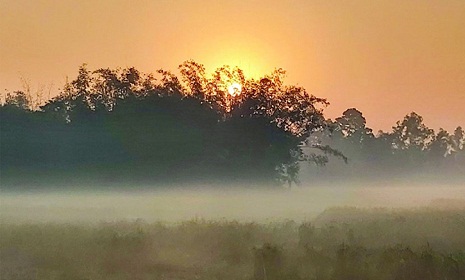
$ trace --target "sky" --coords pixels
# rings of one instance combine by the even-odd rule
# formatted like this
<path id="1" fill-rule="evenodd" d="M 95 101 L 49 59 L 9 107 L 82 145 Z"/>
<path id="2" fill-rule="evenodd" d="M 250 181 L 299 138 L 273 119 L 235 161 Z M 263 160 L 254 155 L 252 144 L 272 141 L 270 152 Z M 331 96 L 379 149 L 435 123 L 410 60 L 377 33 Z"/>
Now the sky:
<path id="1" fill-rule="evenodd" d="M 414 111 L 423 116 L 426 124 L 435 129 L 442 127 L 452 132 L 456 126 L 465 126 L 465 0 L 287 0 L 250 1 L 225 0 L 0 0 L 0 86 L 2 94 L 22 88 L 21 78 L 26 79 L 33 88 L 52 86 L 52 96 L 63 85 L 67 76 L 75 78 L 79 66 L 87 62 L 89 69 L 124 67 L 134 67 L 144 72 L 153 72 L 159 69 L 174 70 L 185 60 L 192 59 L 205 65 L 208 73 L 225 64 L 242 68 L 249 77 L 257 78 L 278 68 L 284 68 L 288 74 L 286 82 L 302 86 L 315 96 L 327 98 L 331 104 L 326 110 L 326 117 L 339 117 L 345 109 L 354 107 L 362 111 L 370 128 L 388 130 L 408 113 Z"/>

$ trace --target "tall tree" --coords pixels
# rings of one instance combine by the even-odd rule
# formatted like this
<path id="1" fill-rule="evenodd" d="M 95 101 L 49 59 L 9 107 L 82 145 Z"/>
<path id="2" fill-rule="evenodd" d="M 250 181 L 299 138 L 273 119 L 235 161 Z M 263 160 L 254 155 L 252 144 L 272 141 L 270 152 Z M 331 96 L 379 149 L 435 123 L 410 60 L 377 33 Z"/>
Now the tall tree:
<path id="1" fill-rule="evenodd" d="M 335 134 L 339 133 L 341 137 L 347 139 L 353 146 L 353 148 L 361 149 L 365 143 L 374 137 L 372 130 L 366 126 L 366 120 L 361 112 L 354 108 L 350 108 L 343 112 L 342 116 L 335 119 Z"/>
<path id="2" fill-rule="evenodd" d="M 392 146 L 393 153 L 396 157 L 396 160 L 400 161 L 398 166 L 404 168 L 404 172 L 410 170 L 405 167 L 414 168 L 419 168 L 425 165 L 427 156 L 427 152 L 430 148 L 434 140 L 435 136 L 433 129 L 428 128 L 423 122 L 423 118 L 415 112 L 413 112 L 408 115 L 406 115 L 402 121 L 398 121 L 391 134 Z"/>
<path id="3" fill-rule="evenodd" d="M 398 121 L 396 126 L 393 127 L 393 133 L 392 131 L 393 139 L 393 146 L 394 150 L 400 151 L 407 150 L 411 150 L 422 151 L 428 149 L 434 138 L 434 131 L 426 126 L 423 122 L 423 117 L 414 112 L 413 112 L 408 115 L 406 115 L 402 121 Z"/>
<path id="4" fill-rule="evenodd" d="M 184 83 L 186 87 L 186 93 L 195 97 L 199 99 L 205 99 L 205 92 L 207 80 L 205 73 L 205 66 L 192 60 L 188 60 L 178 66 L 181 74 L 181 79 Z"/>

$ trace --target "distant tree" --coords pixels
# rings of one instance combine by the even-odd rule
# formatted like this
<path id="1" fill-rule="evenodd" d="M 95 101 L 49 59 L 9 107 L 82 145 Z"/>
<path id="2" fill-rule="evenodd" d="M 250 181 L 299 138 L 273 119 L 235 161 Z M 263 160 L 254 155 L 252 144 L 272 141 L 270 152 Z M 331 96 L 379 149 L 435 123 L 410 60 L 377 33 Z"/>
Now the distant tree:
<path id="1" fill-rule="evenodd" d="M 351 108 L 344 111 L 342 115 L 334 120 L 328 120 L 325 130 L 321 133 L 314 134 L 308 141 L 316 142 L 320 141 L 326 145 L 340 152 L 340 156 L 349 166 L 338 161 L 331 163 L 328 172 L 328 176 L 336 178 L 337 176 L 344 177 L 351 176 L 351 174 L 357 174 L 364 164 L 369 163 L 371 158 L 375 157 L 376 153 L 372 153 L 372 149 L 374 136 L 371 129 L 366 126 L 366 119 L 360 111 L 354 108 Z M 326 166 L 327 158 L 315 159 L 321 162 Z"/>
<path id="2" fill-rule="evenodd" d="M 333 127 L 332 136 L 336 148 L 340 149 L 349 156 L 353 160 L 366 160 L 366 157 L 373 157 L 372 149 L 374 136 L 372 130 L 366 126 L 366 120 L 361 112 L 354 108 L 350 108 L 343 112 L 342 116 L 335 119 L 335 120 L 332 124 Z"/>
<path id="3" fill-rule="evenodd" d="M 465 148 L 465 133 L 462 127 L 460 126 L 456 128 L 452 137 L 452 141 L 451 142 L 452 146 L 452 150 L 455 152 L 459 152 L 464 150 Z"/>
<path id="4" fill-rule="evenodd" d="M 423 122 L 423 118 L 415 112 L 413 112 L 408 115 L 404 117 L 403 121 L 398 121 L 396 126 L 393 129 L 392 136 L 393 134 L 393 148 L 396 150 L 416 150 L 420 151 L 427 150 L 434 138 L 434 131 L 426 126 Z"/>
<path id="5" fill-rule="evenodd" d="M 454 133 L 451 137 L 451 156 L 457 163 L 463 167 L 465 167 L 465 133 L 462 127 L 460 126 L 455 129 Z"/>
<path id="6" fill-rule="evenodd" d="M 437 134 L 435 135 L 434 139 L 430 145 L 429 149 L 429 153 L 431 156 L 433 161 L 436 162 L 440 162 L 451 153 L 453 148 L 453 139 L 449 133 L 445 130 L 441 128 Z"/>
<path id="7" fill-rule="evenodd" d="M 186 93 L 195 97 L 199 99 L 205 99 L 205 92 L 207 81 L 205 74 L 205 68 L 203 65 L 196 62 L 192 60 L 188 60 L 178 66 L 181 74 L 181 79 L 184 83 L 186 87 Z"/>
<path id="8" fill-rule="evenodd" d="M 172 95 L 182 96 L 183 89 L 181 84 L 177 76 L 168 71 L 160 69 L 156 72 L 161 75 L 160 84 L 154 85 L 155 80 L 154 80 L 153 76 L 149 75 L 144 82 L 144 88 L 150 92 L 154 89 L 158 89 L 157 94 L 161 95 L 165 94 Z"/>
<path id="9" fill-rule="evenodd" d="M 403 168 L 403 172 L 407 172 L 406 167 L 413 168 L 419 168 L 427 163 L 427 153 L 431 146 L 435 138 L 435 134 L 433 130 L 427 127 L 423 122 L 423 118 L 415 112 L 413 112 L 408 115 L 406 115 L 402 121 L 398 121 L 396 125 L 393 128 L 391 135 L 389 136 L 391 141 L 393 154 L 397 163 L 398 168 Z"/>
<path id="10" fill-rule="evenodd" d="M 393 133 L 385 132 L 380 130 L 375 137 L 371 143 L 373 143 L 367 151 L 367 153 L 372 155 L 373 162 L 369 163 L 374 166 L 378 166 L 380 169 L 384 169 L 387 171 L 393 167 L 397 166 L 398 167 L 400 166 L 397 157 L 396 159 L 397 152 L 394 148 L 395 136 Z"/>
<path id="11" fill-rule="evenodd" d="M 16 107 L 23 110 L 29 110 L 31 106 L 31 104 L 30 100 L 26 94 L 22 91 L 16 91 L 12 93 L 8 93 L 7 92 L 4 106 L 11 106 Z"/>
<path id="12" fill-rule="evenodd" d="M 90 89 L 92 80 L 91 73 L 87 68 L 87 64 L 82 64 L 79 68 L 78 73 L 78 77 L 77 75 L 76 79 L 71 82 L 71 86 L 73 87 L 75 96 L 76 95 L 86 95 L 90 94 L 91 88 Z"/>
<path id="13" fill-rule="evenodd" d="M 368 138 L 372 138 L 373 136 L 372 130 L 366 126 L 366 120 L 361 112 L 354 108 L 350 108 L 343 112 L 341 117 L 336 118 L 335 122 L 336 126 L 336 130 L 341 133 L 344 138 L 352 139 L 350 141 L 357 143 L 361 143 Z"/>

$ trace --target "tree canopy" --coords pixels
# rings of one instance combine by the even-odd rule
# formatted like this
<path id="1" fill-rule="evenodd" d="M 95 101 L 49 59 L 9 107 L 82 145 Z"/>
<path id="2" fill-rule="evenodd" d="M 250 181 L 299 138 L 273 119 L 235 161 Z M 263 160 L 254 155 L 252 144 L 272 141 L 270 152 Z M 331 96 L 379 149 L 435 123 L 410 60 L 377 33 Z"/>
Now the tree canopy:
<path id="1" fill-rule="evenodd" d="M 144 183 L 161 182 L 227 180 L 233 182 L 256 182 L 274 184 L 297 182 L 298 161 L 313 161 L 317 158 L 303 152 L 302 145 L 310 134 L 325 128 L 326 123 L 322 110 L 329 103 L 324 99 L 318 98 L 306 92 L 303 87 L 284 85 L 285 70 L 278 69 L 260 79 L 246 79 L 241 69 L 225 66 L 218 69 L 210 76 L 206 75 L 204 66 L 193 61 L 187 61 L 179 66 L 180 78 L 168 71 L 160 70 L 153 74 L 144 74 L 134 68 L 89 70 L 85 64 L 80 67 L 76 78 L 66 83 L 59 95 L 48 101 L 36 111 L 30 110 L 23 93 L 8 95 L 7 102 L 1 106 L 2 158 L 2 175 L 4 183 L 22 181 L 29 184 L 38 178 L 51 178 L 63 181 L 75 178 L 87 178 L 91 181 L 110 183 L 115 181 Z M 340 155 L 335 150 L 318 145 L 311 146 L 324 152 L 324 158 L 328 154 Z M 241 85 L 241 91 L 231 95 L 227 88 L 234 82 Z"/>
<path id="2" fill-rule="evenodd" d="M 203 65 L 193 61 L 186 61 L 179 66 L 180 77 L 166 70 L 159 70 L 154 73 L 142 73 L 134 68 L 115 69 L 103 68 L 92 71 L 84 64 L 79 67 L 77 77 L 65 84 L 59 95 L 39 107 L 30 95 L 30 91 L 17 91 L 7 94 L 4 104 L 0 107 L 1 167 L 2 185 L 99 184 L 166 184 L 220 182 L 277 185 L 298 183 L 303 170 L 312 174 L 312 180 L 359 178 L 373 176 L 397 177 L 407 173 L 444 174 L 465 174 L 465 134 L 461 126 L 451 133 L 441 129 L 436 133 L 425 125 L 421 116 L 414 112 L 407 115 L 387 132 L 380 131 L 375 135 L 361 112 L 355 108 L 349 108 L 333 121 L 324 118 L 323 109 L 329 104 L 326 99 L 315 97 L 301 87 L 284 84 L 285 71 L 279 68 L 259 79 L 247 79 L 241 69 L 222 66 L 208 76 Z M 322 169 L 303 168 L 303 162 L 329 166 Z M 230 87 L 235 84 L 241 86 L 230 92 Z M 329 162 L 331 156 L 341 159 Z"/>

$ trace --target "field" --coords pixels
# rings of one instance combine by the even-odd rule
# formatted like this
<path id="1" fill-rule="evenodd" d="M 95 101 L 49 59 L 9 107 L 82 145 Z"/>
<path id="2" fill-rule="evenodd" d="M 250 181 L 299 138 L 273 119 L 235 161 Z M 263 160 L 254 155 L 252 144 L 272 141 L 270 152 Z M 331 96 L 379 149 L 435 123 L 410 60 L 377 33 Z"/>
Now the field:
<path id="1" fill-rule="evenodd" d="M 405 200 L 387 197 L 382 189 L 375 192 L 338 192 L 329 190 L 297 191 L 289 193 L 274 192 L 253 197 L 249 193 L 213 192 L 196 195 L 185 192 L 158 194 L 120 194 L 110 197 L 106 194 L 88 196 L 56 194 L 2 195 L 0 231 L 0 279 L 210 279 L 248 279 L 253 280 L 298 279 L 465 279 L 465 204 L 459 195 L 464 191 L 460 188 L 442 194 L 443 199 L 433 199 L 426 190 L 416 197 L 416 204 L 406 198 L 409 191 L 403 190 Z M 312 200 L 303 194 L 311 194 Z M 340 208 L 334 205 L 349 205 Z"/>

